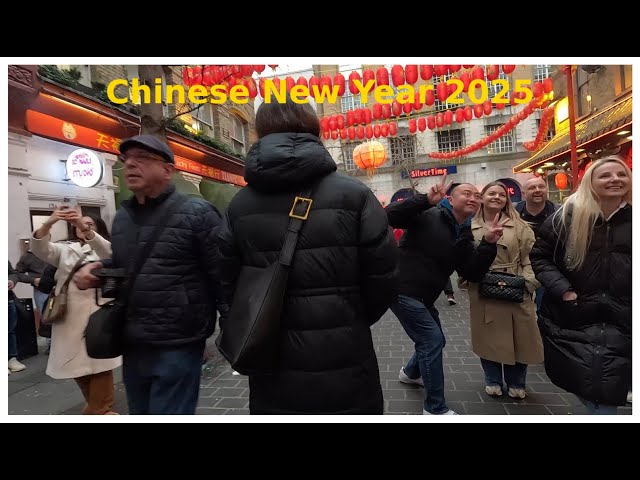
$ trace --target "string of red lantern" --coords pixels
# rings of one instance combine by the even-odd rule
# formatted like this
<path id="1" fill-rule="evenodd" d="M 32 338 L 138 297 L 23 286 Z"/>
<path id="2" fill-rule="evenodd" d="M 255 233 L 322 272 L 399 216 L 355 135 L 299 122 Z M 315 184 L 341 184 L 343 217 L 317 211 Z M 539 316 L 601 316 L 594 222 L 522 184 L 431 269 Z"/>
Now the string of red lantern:
<path id="1" fill-rule="evenodd" d="M 539 150 L 544 144 L 543 140 L 546 136 L 548 130 L 550 126 L 554 114 L 555 106 L 552 106 L 545 109 L 543 115 L 541 119 L 539 128 L 536 136 L 534 140 L 528 142 L 524 142 L 523 145 L 527 150 L 533 152 Z"/>
<path id="2" fill-rule="evenodd" d="M 536 109 L 541 107 L 545 102 L 544 98 L 541 98 L 533 100 L 521 111 L 511 117 L 506 123 L 502 125 L 494 132 L 477 142 L 473 144 L 458 150 L 450 152 L 433 152 L 428 154 L 429 158 L 444 159 L 451 159 L 467 155 L 472 152 L 485 147 L 511 131 L 519 122 L 524 120 L 533 113 Z"/>

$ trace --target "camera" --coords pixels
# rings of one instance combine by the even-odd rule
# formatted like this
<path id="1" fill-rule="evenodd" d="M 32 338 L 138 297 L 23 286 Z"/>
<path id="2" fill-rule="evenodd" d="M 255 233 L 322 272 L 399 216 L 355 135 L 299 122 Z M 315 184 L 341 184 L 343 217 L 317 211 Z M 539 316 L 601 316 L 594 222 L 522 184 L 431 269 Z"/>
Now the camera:
<path id="1" fill-rule="evenodd" d="M 101 286 L 101 296 L 107 298 L 116 298 L 120 292 L 121 287 L 126 277 L 125 268 L 96 268 L 98 269 L 93 269 L 91 273 L 95 276 L 104 280 Z"/>

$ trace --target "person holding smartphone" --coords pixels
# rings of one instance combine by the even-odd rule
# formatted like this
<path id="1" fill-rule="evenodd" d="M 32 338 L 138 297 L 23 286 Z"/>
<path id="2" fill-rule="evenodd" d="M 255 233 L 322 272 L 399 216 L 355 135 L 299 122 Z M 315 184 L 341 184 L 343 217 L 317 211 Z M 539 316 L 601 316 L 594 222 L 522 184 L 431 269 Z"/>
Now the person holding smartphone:
<path id="1" fill-rule="evenodd" d="M 84 337 L 84 332 L 88 323 L 89 316 L 99 308 L 96 304 L 96 293 L 94 289 L 80 291 L 71 280 L 68 285 L 66 314 L 63 320 L 52 324 L 52 342 L 46 372 L 51 378 L 58 379 L 74 378 L 87 402 L 83 414 L 116 414 L 112 411 L 114 391 L 113 369 L 121 365 L 121 358 L 102 360 L 90 358 L 87 353 Z M 78 207 L 72 208 L 67 204 L 56 208 L 49 219 L 34 233 L 31 242 L 32 249 L 35 255 L 57 268 L 55 294 L 60 295 L 63 286 L 69 277 L 82 264 L 111 256 L 110 237 L 104 221 L 91 215 L 82 215 Z M 55 243 L 51 241 L 50 231 L 52 226 L 62 220 L 73 226 L 70 243 Z"/>

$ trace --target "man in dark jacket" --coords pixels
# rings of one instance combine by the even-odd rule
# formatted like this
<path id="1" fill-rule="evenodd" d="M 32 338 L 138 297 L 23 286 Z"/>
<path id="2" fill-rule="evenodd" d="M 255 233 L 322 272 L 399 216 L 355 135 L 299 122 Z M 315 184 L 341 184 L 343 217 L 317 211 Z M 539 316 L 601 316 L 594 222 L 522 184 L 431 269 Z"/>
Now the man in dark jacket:
<path id="1" fill-rule="evenodd" d="M 378 367 L 370 329 L 388 309 L 395 292 L 395 272 L 397 248 L 383 208 L 370 189 L 357 180 L 336 173 L 336 165 L 319 138 L 320 127 L 316 112 L 307 104 L 293 104 L 290 99 L 286 104 L 262 104 L 256 116 L 256 129 L 260 139 L 252 147 L 247 157 L 245 175 L 248 185 L 235 196 L 230 205 L 220 232 L 226 297 L 233 298 L 240 269 L 263 268 L 278 260 L 290 220 L 289 214 L 295 197 L 311 187 L 311 204 L 307 219 L 303 223 L 291 266 L 282 311 L 278 350 L 279 363 L 273 375 L 249 375 L 251 414 L 383 414 L 383 400 Z M 221 325 L 224 335 L 225 323 L 221 318 Z"/>
<path id="2" fill-rule="evenodd" d="M 36 307 L 41 314 L 43 310 L 44 305 L 51 290 L 46 291 L 40 288 L 40 280 L 48 263 L 38 258 L 30 249 L 20 257 L 15 270 L 25 275 L 25 279 L 28 279 L 30 284 L 34 287 L 34 298 Z"/>
<path id="3" fill-rule="evenodd" d="M 160 221 L 166 220 L 168 209 L 175 205 L 181 205 L 170 216 L 129 291 L 122 293 L 129 296 L 127 320 L 124 333 L 126 348 L 123 357 L 123 374 L 130 414 L 193 414 L 197 404 L 205 339 L 213 333 L 219 289 L 217 271 L 218 251 L 214 241 L 221 216 L 215 207 L 199 197 L 188 197 L 176 192 L 171 180 L 174 173 L 174 156 L 166 143 L 151 135 L 140 135 L 123 141 L 120 146 L 128 188 L 134 192 L 134 197 L 124 203 L 115 218 L 112 230 L 112 262 L 102 261 L 104 265 L 119 268 L 130 267 Z M 98 279 L 89 272 L 101 264 L 97 262 L 80 270 L 75 279 L 80 288 L 98 285 Z"/>
<path id="4" fill-rule="evenodd" d="M 496 255 L 496 243 L 502 234 L 503 223 L 499 223 L 497 218 L 489 226 L 480 245 L 476 249 L 470 227 L 465 221 L 477 211 L 481 197 L 476 187 L 470 184 L 460 184 L 451 191 L 449 199 L 451 209 L 437 205 L 445 196 L 448 187 L 444 186 L 446 174 L 439 183 L 431 187 L 427 194 L 419 194 L 403 201 L 390 204 L 386 209 L 391 227 L 406 229 L 400 243 L 399 278 L 399 294 L 391 307 L 409 336 L 415 343 L 416 352 L 406 366 L 400 370 L 399 378 L 400 382 L 424 385 L 426 392 L 423 414 L 456 414 L 446 406 L 444 395 L 444 376 L 442 360 L 442 353 L 445 343 L 437 309 L 433 306 L 454 270 L 467 280 L 479 282 L 488 270 Z"/>
<path id="5" fill-rule="evenodd" d="M 548 200 L 548 189 L 546 181 L 542 178 L 538 177 L 532 177 L 524 183 L 524 193 L 525 199 L 514 206 L 516 210 L 524 221 L 528 222 L 537 237 L 540 227 L 545 221 L 549 217 L 555 212 L 558 207 L 553 203 Z M 545 287 L 541 286 L 535 291 L 535 298 L 536 308 L 539 316 Z"/>

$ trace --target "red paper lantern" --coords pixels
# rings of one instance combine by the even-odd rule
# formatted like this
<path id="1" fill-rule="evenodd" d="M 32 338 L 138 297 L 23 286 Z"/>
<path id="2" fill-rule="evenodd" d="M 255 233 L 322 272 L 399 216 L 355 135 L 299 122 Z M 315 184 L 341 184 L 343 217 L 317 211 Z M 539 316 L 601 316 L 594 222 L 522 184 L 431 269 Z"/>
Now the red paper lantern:
<path id="1" fill-rule="evenodd" d="M 384 67 L 380 67 L 377 69 L 376 76 L 377 86 L 384 85 L 389 85 L 389 74 L 388 70 Z"/>
<path id="2" fill-rule="evenodd" d="M 555 183 L 556 187 L 560 190 L 564 190 L 567 188 L 568 184 L 568 178 L 566 174 L 562 172 L 555 174 Z"/>
<path id="3" fill-rule="evenodd" d="M 371 110 L 367 107 L 365 107 L 362 109 L 363 115 L 363 119 L 362 119 L 365 124 L 371 123 L 372 119 L 372 114 Z"/>
<path id="4" fill-rule="evenodd" d="M 406 83 L 411 85 L 415 84 L 418 80 L 418 66 L 416 65 L 406 65 L 405 69 Z"/>
<path id="5" fill-rule="evenodd" d="M 461 69 L 462 65 L 449 65 L 449 72 L 454 73 L 458 72 Z"/>
<path id="6" fill-rule="evenodd" d="M 468 106 L 464 107 L 464 119 L 467 121 L 471 121 L 473 117 L 473 110 L 471 106 Z"/>
<path id="7" fill-rule="evenodd" d="M 509 74 L 513 72 L 515 70 L 516 66 L 514 65 L 502 65 L 502 70 L 505 74 Z"/>
<path id="8" fill-rule="evenodd" d="M 453 120 L 453 112 L 450 110 L 446 110 L 448 111 L 444 112 L 444 123 L 449 126 L 452 124 Z"/>
<path id="9" fill-rule="evenodd" d="M 445 75 L 448 71 L 448 65 L 436 65 L 435 68 L 435 75 L 439 77 Z"/>
<path id="10" fill-rule="evenodd" d="M 382 123 L 380 127 L 381 134 L 383 137 L 387 137 L 389 133 L 389 127 L 388 123 Z"/>
<path id="11" fill-rule="evenodd" d="M 417 130 L 417 124 L 415 119 L 410 119 L 408 123 L 408 127 L 409 131 L 411 134 L 415 134 Z"/>
<path id="12" fill-rule="evenodd" d="M 390 122 L 389 127 L 389 134 L 392 135 L 392 136 L 397 134 L 397 130 L 398 131 L 396 122 Z"/>
<path id="13" fill-rule="evenodd" d="M 375 82 L 375 74 L 372 70 L 368 69 L 363 71 L 363 81 L 362 83 L 364 87 L 372 80 Z"/>
<path id="14" fill-rule="evenodd" d="M 448 85 L 444 82 L 440 82 L 436 85 L 436 89 L 438 100 L 441 102 L 445 102 L 449 95 Z"/>
<path id="15" fill-rule="evenodd" d="M 402 112 L 402 105 L 396 100 L 394 100 L 391 107 L 393 115 L 395 116 L 399 116 Z"/>
<path id="16" fill-rule="evenodd" d="M 553 92 L 553 81 L 551 78 L 547 78 L 543 80 L 542 84 L 544 93 L 550 93 L 552 90 Z"/>
<path id="17" fill-rule="evenodd" d="M 432 78 L 434 71 L 433 65 L 421 65 L 420 68 L 420 77 L 424 80 L 428 80 Z"/>
<path id="18" fill-rule="evenodd" d="M 487 116 L 491 115 L 493 108 L 492 104 L 490 100 L 486 100 L 483 105 L 483 112 L 485 116 Z"/>
<path id="19" fill-rule="evenodd" d="M 285 79 L 286 91 L 289 92 L 290 92 L 292 88 L 296 85 L 296 81 L 291 76 L 287 76 Z"/>
<path id="20" fill-rule="evenodd" d="M 404 103 L 402 106 L 403 112 L 408 115 L 410 114 L 413 108 L 413 104 L 409 103 Z"/>
<path id="21" fill-rule="evenodd" d="M 355 80 L 361 80 L 360 72 L 354 71 L 349 75 L 349 89 L 352 94 L 355 95 L 359 93 L 359 91 L 356 85 L 355 84 Z"/>
<path id="22" fill-rule="evenodd" d="M 426 121 L 425 117 L 420 117 L 418 120 L 418 129 L 420 132 L 424 132 L 426 128 Z"/>
<path id="23" fill-rule="evenodd" d="M 457 123 L 462 123 L 464 120 L 464 109 L 462 108 L 458 108 L 455 113 L 455 119 Z"/>
<path id="24" fill-rule="evenodd" d="M 425 93 L 425 104 L 428 106 L 432 106 L 435 102 L 435 94 L 433 89 L 427 89 Z"/>
<path id="25" fill-rule="evenodd" d="M 334 85 L 338 86 L 338 96 L 343 96 L 345 92 L 346 88 L 346 84 L 345 77 L 340 73 L 338 73 L 334 75 L 333 82 Z"/>
<path id="26" fill-rule="evenodd" d="M 391 116 L 391 106 L 388 104 L 383 104 L 382 107 L 382 118 L 387 119 L 389 119 Z"/>
<path id="27" fill-rule="evenodd" d="M 438 128 L 442 128 L 444 125 L 444 115 L 442 112 L 438 112 L 436 116 L 436 124 Z"/>
<path id="28" fill-rule="evenodd" d="M 263 72 L 265 69 L 265 65 L 253 65 L 254 70 L 259 74 Z"/>
<path id="29" fill-rule="evenodd" d="M 477 104 L 473 106 L 473 111 L 475 118 L 481 118 L 483 115 L 483 105 L 481 104 Z"/>
<path id="30" fill-rule="evenodd" d="M 366 138 L 371 139 L 373 136 L 373 130 L 372 125 L 366 125 L 365 130 L 365 134 Z"/>
<path id="31" fill-rule="evenodd" d="M 377 125 L 374 125 L 373 130 L 374 136 L 375 138 L 379 138 L 381 133 L 381 128 L 379 124 L 375 124 Z"/>
<path id="32" fill-rule="evenodd" d="M 490 65 L 487 67 L 486 74 L 487 80 L 492 81 L 498 78 L 499 77 L 500 69 L 499 65 Z"/>

